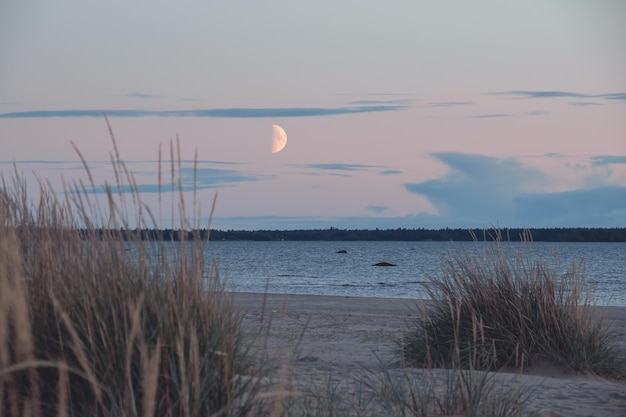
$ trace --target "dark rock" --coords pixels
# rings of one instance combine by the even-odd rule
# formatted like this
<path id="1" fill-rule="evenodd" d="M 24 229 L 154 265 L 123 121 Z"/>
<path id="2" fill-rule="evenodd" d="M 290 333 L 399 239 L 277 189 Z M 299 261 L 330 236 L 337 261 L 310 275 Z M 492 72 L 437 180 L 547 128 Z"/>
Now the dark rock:
<path id="1" fill-rule="evenodd" d="M 341 249 L 343 250 L 339 250 L 335 253 L 342 254 L 346 254 L 347 252 L 348 251 Z"/>
<path id="2" fill-rule="evenodd" d="M 372 265 L 375 266 L 396 266 L 398 265 L 386 262 L 379 262 L 375 264 Z"/>
<path id="3" fill-rule="evenodd" d="M 305 357 L 301 357 L 297 360 L 300 362 L 316 362 L 320 360 L 320 358 L 315 356 L 303 356 Z"/>

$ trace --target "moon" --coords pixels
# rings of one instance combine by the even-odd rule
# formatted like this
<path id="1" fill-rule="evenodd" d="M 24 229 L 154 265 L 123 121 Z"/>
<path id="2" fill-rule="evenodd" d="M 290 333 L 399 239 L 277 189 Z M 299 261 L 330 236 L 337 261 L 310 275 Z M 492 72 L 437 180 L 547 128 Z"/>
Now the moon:
<path id="1" fill-rule="evenodd" d="M 271 152 L 276 153 L 280 152 L 286 145 L 287 140 L 287 136 L 285 131 L 279 125 L 273 124 L 272 127 L 272 143 Z"/>

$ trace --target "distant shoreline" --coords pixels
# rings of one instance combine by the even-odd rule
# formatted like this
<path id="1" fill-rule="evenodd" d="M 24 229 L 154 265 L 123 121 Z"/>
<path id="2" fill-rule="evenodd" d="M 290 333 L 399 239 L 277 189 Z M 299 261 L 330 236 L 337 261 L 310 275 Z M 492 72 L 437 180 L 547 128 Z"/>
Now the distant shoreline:
<path id="1" fill-rule="evenodd" d="M 117 235 L 126 240 L 179 241 L 196 239 L 218 241 L 415 241 L 490 241 L 499 240 L 512 242 L 523 241 L 566 242 L 578 242 L 582 243 L 603 242 L 611 243 L 626 242 L 626 227 L 620 228 L 507 228 L 491 229 L 463 228 L 425 229 L 421 228 L 409 229 L 405 228 L 389 229 L 340 229 L 331 227 L 327 229 L 293 230 L 231 230 L 209 229 L 184 230 L 174 229 L 119 229 L 112 230 L 98 229 L 82 230 L 83 233 L 89 233 Z"/>

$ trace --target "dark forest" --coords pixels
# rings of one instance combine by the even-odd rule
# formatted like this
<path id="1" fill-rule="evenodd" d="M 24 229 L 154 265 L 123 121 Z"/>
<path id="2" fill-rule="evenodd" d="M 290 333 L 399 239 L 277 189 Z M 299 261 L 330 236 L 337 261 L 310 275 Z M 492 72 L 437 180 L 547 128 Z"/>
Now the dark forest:
<path id="1" fill-rule="evenodd" d="M 234 241 L 390 241 L 455 241 L 488 240 L 519 241 L 523 239 L 536 241 L 559 242 L 626 242 L 626 228 L 538 228 L 464 229 L 460 228 L 428 229 L 419 228 L 415 229 L 398 228 L 394 229 L 341 229 L 332 227 L 327 229 L 299 230 L 233 230 L 201 229 L 190 231 L 184 231 L 172 229 L 152 229 L 107 231 L 113 234 L 119 234 L 125 239 L 157 240 L 172 241 L 191 240 L 195 238 L 219 241 L 223 240 Z M 96 233 L 102 235 L 108 232 L 103 229 L 97 229 Z"/>

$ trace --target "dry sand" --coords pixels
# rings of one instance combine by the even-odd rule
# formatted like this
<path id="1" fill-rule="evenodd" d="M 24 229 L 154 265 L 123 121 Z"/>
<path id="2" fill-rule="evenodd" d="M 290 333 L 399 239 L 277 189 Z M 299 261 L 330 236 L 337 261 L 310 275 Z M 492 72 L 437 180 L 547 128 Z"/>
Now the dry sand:
<path id="1" fill-rule="evenodd" d="M 263 330 L 263 335 L 258 338 L 258 345 L 282 359 L 292 377 L 299 381 L 332 381 L 337 386 L 342 385 L 356 397 L 360 381 L 369 380 L 383 368 L 390 375 L 418 374 L 424 370 L 406 369 L 400 367 L 397 341 L 419 308 L 415 300 L 350 297 L 234 293 L 235 300 L 243 315 L 245 325 L 253 331 Z M 571 374 L 551 366 L 537 366 L 521 374 L 498 372 L 494 376 L 498 386 L 516 388 L 522 386 L 531 388 L 529 411 L 540 411 L 539 416 L 573 416 L 626 417 L 626 382 L 609 380 L 590 375 Z M 616 341 L 626 350 L 626 307 L 601 307 L 599 312 L 608 316 L 614 326 Z"/>

